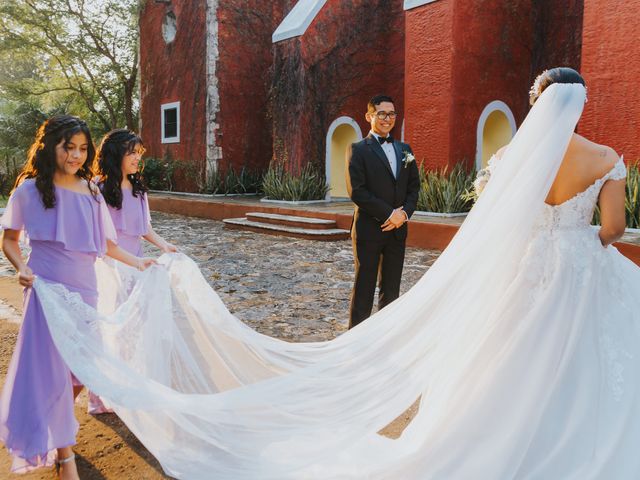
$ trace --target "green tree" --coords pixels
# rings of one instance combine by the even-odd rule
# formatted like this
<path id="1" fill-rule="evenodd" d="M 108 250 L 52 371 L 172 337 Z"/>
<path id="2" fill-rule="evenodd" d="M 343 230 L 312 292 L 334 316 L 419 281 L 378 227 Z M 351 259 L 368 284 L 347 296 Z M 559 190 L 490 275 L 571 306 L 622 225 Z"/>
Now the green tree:
<path id="1" fill-rule="evenodd" d="M 87 112 L 89 121 L 101 131 L 125 125 L 129 128 L 137 129 L 138 26 L 139 0 L 1 0 L 0 5 L 0 94 L 17 104 L 26 103 L 46 111 L 59 109 L 60 105 L 65 105 L 74 113 Z"/>

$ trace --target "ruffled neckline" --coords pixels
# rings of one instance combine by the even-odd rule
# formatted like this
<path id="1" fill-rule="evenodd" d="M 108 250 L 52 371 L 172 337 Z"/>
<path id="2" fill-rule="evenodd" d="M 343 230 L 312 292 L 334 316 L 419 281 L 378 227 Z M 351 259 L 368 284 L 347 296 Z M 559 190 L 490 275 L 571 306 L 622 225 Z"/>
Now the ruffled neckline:
<path id="1" fill-rule="evenodd" d="M 141 193 L 134 197 L 131 189 L 122 189 L 122 206 L 120 210 L 110 206 L 108 208 L 110 214 L 118 235 L 137 236 L 143 236 L 147 234 L 150 221 L 150 217 L 146 194 Z"/>
<path id="2" fill-rule="evenodd" d="M 60 187 L 55 188 L 56 205 L 48 210 L 43 205 L 40 194 L 35 185 L 35 180 L 27 179 L 12 193 L 0 223 L 4 229 L 24 230 L 28 241 L 50 241 L 60 243 L 65 250 L 105 256 L 108 240 L 116 241 L 116 233 L 102 195 L 98 192 L 96 196 Z"/>

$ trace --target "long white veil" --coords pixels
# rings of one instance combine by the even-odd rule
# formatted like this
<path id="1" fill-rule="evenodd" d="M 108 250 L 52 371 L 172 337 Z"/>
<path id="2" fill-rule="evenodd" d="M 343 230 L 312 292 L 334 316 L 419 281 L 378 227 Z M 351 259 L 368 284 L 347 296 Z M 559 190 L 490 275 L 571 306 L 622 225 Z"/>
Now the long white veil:
<path id="1" fill-rule="evenodd" d="M 108 400 L 131 430 L 158 459 L 167 473 L 181 479 L 437 478 L 436 471 L 430 472 L 415 459 L 438 443 L 438 430 L 455 424 L 456 410 L 465 406 L 465 397 L 479 387 L 483 372 L 496 362 L 509 340 L 501 320 L 507 310 L 517 308 L 508 302 L 511 283 L 521 272 L 519 266 L 532 230 L 582 111 L 586 92 L 580 84 L 554 84 L 544 91 L 512 141 L 485 190 L 448 248 L 410 291 L 354 329 L 329 342 L 292 344 L 261 335 L 244 325 L 229 312 L 190 259 L 182 255 L 163 255 L 158 266 L 141 273 L 125 273 L 129 299 L 109 315 L 99 314 L 60 286 L 36 280 L 34 287 L 43 306 L 54 342 L 72 371 L 89 388 Z M 421 396 L 420 412 L 399 440 L 384 440 L 376 434 Z"/>

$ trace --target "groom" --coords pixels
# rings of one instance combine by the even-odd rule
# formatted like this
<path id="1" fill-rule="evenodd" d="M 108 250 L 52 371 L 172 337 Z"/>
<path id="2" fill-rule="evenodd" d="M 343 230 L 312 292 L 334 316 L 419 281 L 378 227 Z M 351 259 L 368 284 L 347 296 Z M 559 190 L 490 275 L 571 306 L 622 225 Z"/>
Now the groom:
<path id="1" fill-rule="evenodd" d="M 398 298 L 404 260 L 408 221 L 416 207 L 420 185 L 418 169 L 409 145 L 393 139 L 389 132 L 394 128 L 397 115 L 392 98 L 378 94 L 369 101 L 365 120 L 371 124 L 371 131 L 365 139 L 351 145 L 347 152 L 347 170 L 346 177 L 349 196 L 356 206 L 351 230 L 354 250 L 355 278 L 351 301 L 349 329 L 353 327 L 370 316 L 373 304 L 376 282 L 380 277 L 378 310 Z"/>

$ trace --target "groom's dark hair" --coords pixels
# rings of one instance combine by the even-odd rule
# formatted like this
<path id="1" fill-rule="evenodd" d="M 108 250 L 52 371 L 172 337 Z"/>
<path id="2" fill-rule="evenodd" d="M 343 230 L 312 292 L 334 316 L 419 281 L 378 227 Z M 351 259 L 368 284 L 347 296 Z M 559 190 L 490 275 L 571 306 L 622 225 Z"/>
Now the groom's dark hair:
<path id="1" fill-rule="evenodd" d="M 389 96 L 381 94 L 380 94 L 371 98 L 371 99 L 368 103 L 368 111 L 371 112 L 375 112 L 376 108 L 376 106 L 384 102 L 387 102 L 394 103 L 393 99 Z"/>

